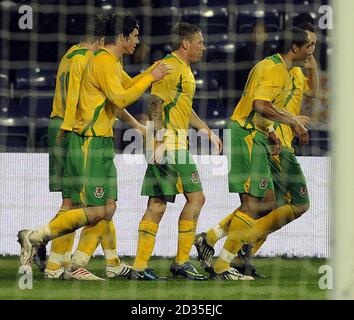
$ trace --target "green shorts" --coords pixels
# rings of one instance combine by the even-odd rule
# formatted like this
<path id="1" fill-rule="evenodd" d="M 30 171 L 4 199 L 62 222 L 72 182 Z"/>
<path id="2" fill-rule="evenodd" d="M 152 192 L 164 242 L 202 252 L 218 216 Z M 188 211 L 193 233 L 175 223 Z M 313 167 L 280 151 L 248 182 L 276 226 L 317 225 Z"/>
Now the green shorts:
<path id="1" fill-rule="evenodd" d="M 113 138 L 103 137 L 84 137 L 72 132 L 69 134 L 67 159 L 65 169 L 65 174 L 64 185 L 70 190 L 72 199 L 74 203 L 86 206 L 100 206 L 105 205 L 108 199 L 117 200 L 117 175 L 114 163 L 115 150 L 114 149 Z"/>
<path id="2" fill-rule="evenodd" d="M 177 150 L 175 151 L 168 151 L 167 156 L 167 163 L 162 165 L 153 165 L 149 164 L 146 171 L 143 183 L 141 194 L 152 197 L 157 197 L 169 202 L 174 202 L 176 194 L 181 193 L 187 193 L 203 191 L 198 171 L 192 156 L 188 150 Z"/>
<path id="3" fill-rule="evenodd" d="M 229 173 L 228 177 L 229 189 L 230 193 L 247 193 L 255 197 L 263 198 L 267 190 L 274 190 L 273 182 L 270 167 L 270 159 L 271 155 L 270 150 L 270 146 L 265 135 L 257 130 L 251 129 L 244 129 L 235 121 L 230 121 L 228 127 L 231 131 L 231 142 L 226 144 L 231 148 L 228 152 Z"/>
<path id="4" fill-rule="evenodd" d="M 309 204 L 310 202 L 305 178 L 299 163 L 296 158 L 295 154 L 287 148 L 282 148 L 280 154 L 271 158 L 271 170 L 273 177 L 275 193 L 278 207 L 287 204 L 302 205 Z"/>
<path id="5" fill-rule="evenodd" d="M 63 190 L 63 178 L 65 161 L 66 157 L 67 147 L 67 142 L 66 135 L 63 136 L 61 143 L 57 143 L 57 138 L 63 119 L 58 117 L 54 117 L 49 120 L 48 130 L 47 135 L 47 139 L 49 158 L 49 190 L 52 192 L 62 192 L 63 198 L 70 198 L 70 194 L 67 190 Z"/>

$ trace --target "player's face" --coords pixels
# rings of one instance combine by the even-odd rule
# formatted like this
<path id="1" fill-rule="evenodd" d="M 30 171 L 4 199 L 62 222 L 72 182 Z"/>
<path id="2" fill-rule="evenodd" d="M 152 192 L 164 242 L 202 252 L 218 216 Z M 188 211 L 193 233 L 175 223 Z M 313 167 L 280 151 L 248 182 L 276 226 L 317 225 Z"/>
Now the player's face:
<path id="1" fill-rule="evenodd" d="M 135 28 L 131 34 L 126 38 L 124 38 L 124 48 L 125 52 L 124 53 L 129 55 L 133 54 L 135 50 L 138 43 L 139 43 L 139 38 L 138 40 L 139 33 L 138 29 Z"/>
<path id="2" fill-rule="evenodd" d="M 190 43 L 190 44 L 188 48 L 188 56 L 191 63 L 197 62 L 201 60 L 204 50 L 206 49 L 204 44 L 204 40 L 203 36 L 201 32 L 198 32 L 194 34 L 192 40 L 188 42 Z"/>
<path id="3" fill-rule="evenodd" d="M 295 54 L 295 61 L 297 66 L 303 67 L 306 62 L 313 54 L 315 50 L 317 39 L 317 38 L 316 34 L 312 32 L 306 31 L 308 35 L 307 40 L 307 42 L 300 48 L 296 48 L 297 50 Z"/>

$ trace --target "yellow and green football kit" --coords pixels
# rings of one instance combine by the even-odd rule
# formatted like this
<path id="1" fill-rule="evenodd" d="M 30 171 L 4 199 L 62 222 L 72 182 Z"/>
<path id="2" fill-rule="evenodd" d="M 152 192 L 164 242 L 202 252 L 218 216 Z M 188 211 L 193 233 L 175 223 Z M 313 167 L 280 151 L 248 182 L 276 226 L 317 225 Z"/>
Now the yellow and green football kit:
<path id="1" fill-rule="evenodd" d="M 115 152 L 113 142 L 113 126 L 115 118 L 112 108 L 123 109 L 138 99 L 151 84 L 154 79 L 148 71 L 132 80 L 123 70 L 122 64 L 114 53 L 105 48 L 101 48 L 90 57 L 83 75 L 73 131 L 69 139 L 67 171 L 72 180 L 69 184 L 73 201 L 88 206 L 98 206 L 105 205 L 107 199 L 117 199 L 117 193 L 116 170 L 113 160 Z"/>
<path id="2" fill-rule="evenodd" d="M 48 127 L 48 134 L 49 168 L 49 187 L 50 191 L 62 191 L 63 197 L 66 198 L 70 197 L 69 190 L 64 190 L 63 185 L 64 165 L 65 161 L 67 144 L 67 136 L 63 135 L 62 139 L 58 141 L 59 130 L 71 131 L 74 122 L 77 103 L 78 103 L 79 91 L 82 75 L 88 60 L 92 54 L 88 49 L 77 44 L 70 48 L 61 59 L 57 73 L 55 92 L 53 100 L 53 106 Z"/>
<path id="3" fill-rule="evenodd" d="M 275 123 L 276 132 L 282 144 L 282 148 L 280 154 L 271 158 L 271 170 L 274 182 L 274 186 L 277 203 L 277 208 L 288 203 L 292 203 L 295 205 L 299 205 L 310 204 L 305 177 L 292 147 L 292 143 L 294 136 L 292 129 L 288 126 L 280 123 Z M 292 86 L 289 94 L 284 103 L 284 108 L 295 116 L 300 114 L 303 94 L 309 92 L 308 82 L 300 67 L 294 67 L 289 72 L 291 79 Z"/>
<path id="4" fill-rule="evenodd" d="M 160 197 L 167 201 L 173 202 L 175 199 L 175 195 L 181 192 L 195 192 L 202 191 L 202 188 L 197 168 L 191 155 L 188 150 L 188 132 L 194 94 L 196 86 L 194 76 L 189 65 L 179 58 L 175 52 L 166 56 L 163 61 L 164 63 L 172 68 L 173 72 L 152 85 L 151 93 L 159 97 L 163 100 L 162 109 L 162 118 L 164 127 L 166 130 L 164 136 L 164 143 L 167 149 L 166 164 L 161 165 L 153 164 L 149 164 L 144 178 L 141 194 L 153 197 Z"/>
<path id="5" fill-rule="evenodd" d="M 269 101 L 277 107 L 281 109 L 290 89 L 290 76 L 285 64 L 280 54 L 276 54 L 262 60 L 256 64 L 249 74 L 242 97 L 232 114 L 229 126 L 231 130 L 231 140 L 230 144 L 231 149 L 228 153 L 228 159 L 230 168 L 229 173 L 229 191 L 239 193 L 248 193 L 256 197 L 264 197 L 266 190 L 270 189 L 274 189 L 269 163 L 271 155 L 269 143 L 266 136 L 260 127 L 254 122 L 256 113 L 253 109 L 253 101 L 258 100 Z"/>

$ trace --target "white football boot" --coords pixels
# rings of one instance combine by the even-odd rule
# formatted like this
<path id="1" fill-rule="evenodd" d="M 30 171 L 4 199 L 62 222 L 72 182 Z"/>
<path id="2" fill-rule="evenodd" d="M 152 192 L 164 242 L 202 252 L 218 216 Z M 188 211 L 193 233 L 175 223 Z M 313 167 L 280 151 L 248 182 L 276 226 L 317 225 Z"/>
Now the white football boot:
<path id="1" fill-rule="evenodd" d="M 119 266 L 115 267 L 106 266 L 105 269 L 105 276 L 109 278 L 118 277 L 127 277 L 132 267 L 124 262 L 121 262 L 121 263 Z"/>
<path id="2" fill-rule="evenodd" d="M 91 281 L 104 281 L 106 280 L 102 278 L 97 276 L 86 269 L 84 268 L 80 268 L 73 271 L 69 271 L 65 269 L 63 276 L 63 279 L 66 280 L 72 280 Z"/>

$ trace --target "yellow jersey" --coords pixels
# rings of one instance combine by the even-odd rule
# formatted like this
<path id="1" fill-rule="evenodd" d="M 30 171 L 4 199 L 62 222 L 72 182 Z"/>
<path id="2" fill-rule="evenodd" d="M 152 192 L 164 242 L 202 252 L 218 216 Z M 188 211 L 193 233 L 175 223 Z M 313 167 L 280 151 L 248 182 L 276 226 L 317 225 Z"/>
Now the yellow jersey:
<path id="1" fill-rule="evenodd" d="M 291 90 L 284 103 L 284 107 L 287 111 L 296 116 L 300 114 L 303 96 L 303 94 L 309 91 L 308 81 L 307 77 L 303 73 L 301 67 L 293 67 L 289 72 L 291 79 Z M 275 123 L 274 127 L 278 136 L 282 143 L 282 146 L 290 149 L 294 151 L 292 147 L 292 141 L 294 137 L 294 134 L 291 128 L 287 125 L 279 123 Z"/>
<path id="2" fill-rule="evenodd" d="M 151 93 L 159 97 L 164 101 L 162 105 L 162 118 L 164 126 L 167 130 L 164 136 L 164 140 L 167 150 L 188 149 L 188 132 L 192 107 L 193 98 L 195 93 L 196 86 L 194 76 L 189 65 L 188 65 L 173 52 L 173 53 L 166 56 L 163 61 L 167 65 L 171 67 L 173 71 L 162 79 L 152 85 Z"/>
<path id="3" fill-rule="evenodd" d="M 256 113 L 253 109 L 253 100 L 261 100 L 268 101 L 275 105 L 277 108 L 281 109 L 285 98 L 288 94 L 290 90 L 290 78 L 289 73 L 283 59 L 280 54 L 275 54 L 264 59 L 257 63 L 250 72 L 247 80 L 243 94 L 232 115 L 230 120 L 237 121 L 241 127 L 248 129 L 256 129 L 262 131 L 254 122 L 254 118 Z"/>
<path id="4" fill-rule="evenodd" d="M 78 44 L 72 46 L 61 59 L 57 73 L 55 91 L 53 102 L 53 107 L 50 118 L 59 117 L 64 119 L 61 128 L 68 131 L 71 131 L 75 120 L 75 114 L 78 101 L 80 85 L 83 73 L 88 60 L 92 54 L 87 48 L 82 47 Z"/>
<path id="5" fill-rule="evenodd" d="M 121 62 L 115 54 L 105 48 L 99 48 L 91 57 L 88 62 L 84 72 L 80 89 L 79 100 L 76 115 L 76 119 L 73 131 L 81 135 L 90 136 L 94 136 L 113 137 L 113 126 L 115 118 L 112 107 L 124 109 L 138 99 L 151 84 L 154 79 L 150 73 L 146 72 L 137 78 L 131 79 L 124 71 Z"/>

